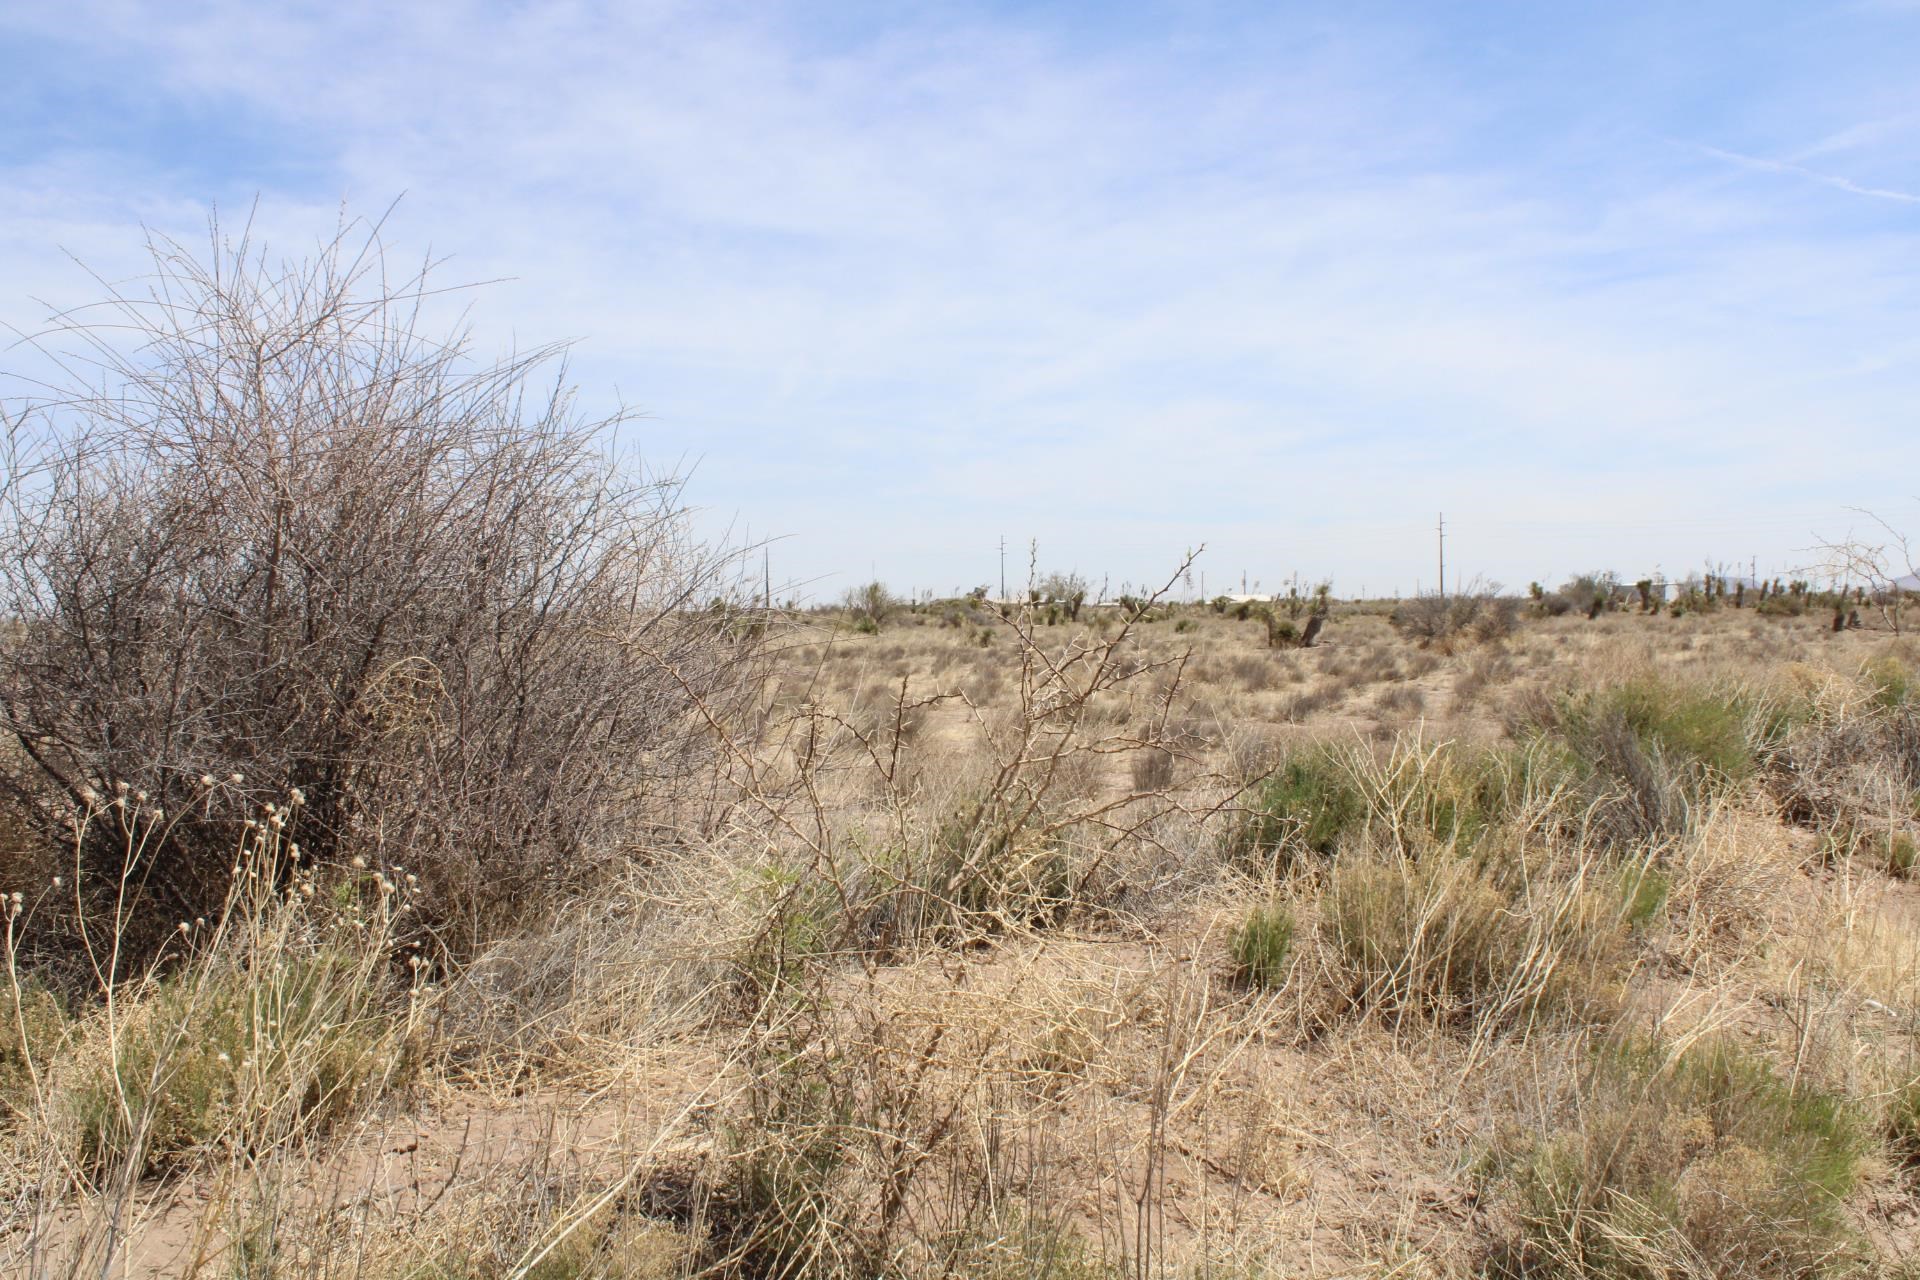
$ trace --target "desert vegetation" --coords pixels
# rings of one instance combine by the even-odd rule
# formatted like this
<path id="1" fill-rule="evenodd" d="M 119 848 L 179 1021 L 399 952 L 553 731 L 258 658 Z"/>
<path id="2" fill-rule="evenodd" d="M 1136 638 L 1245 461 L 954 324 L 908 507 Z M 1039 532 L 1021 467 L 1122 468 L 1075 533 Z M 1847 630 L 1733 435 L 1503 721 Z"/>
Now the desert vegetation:
<path id="1" fill-rule="evenodd" d="M 1033 574 L 1023 599 L 904 600 L 876 581 L 819 610 L 781 609 L 734 572 L 739 550 L 699 545 L 670 478 L 633 475 L 549 382 L 551 353 L 488 365 L 425 325 L 430 289 L 391 282 L 346 238 L 306 265 L 272 269 L 245 241 L 200 254 L 160 244 L 152 292 L 111 299 L 117 337 L 92 330 L 95 382 L 10 411 L 0 642 L 0 891 L 6 895 L 0 1134 L 5 1267 L 24 1276 L 467 1277 L 1782 1277 L 1920 1275 L 1920 649 L 1898 626 L 1903 595 L 1710 580 L 1669 599 L 1600 572 L 1512 597 L 1492 587 L 1400 602 L 1341 601 L 1331 586 L 1256 607 L 1175 599 L 1188 565 L 1109 603 L 1079 573 Z"/>

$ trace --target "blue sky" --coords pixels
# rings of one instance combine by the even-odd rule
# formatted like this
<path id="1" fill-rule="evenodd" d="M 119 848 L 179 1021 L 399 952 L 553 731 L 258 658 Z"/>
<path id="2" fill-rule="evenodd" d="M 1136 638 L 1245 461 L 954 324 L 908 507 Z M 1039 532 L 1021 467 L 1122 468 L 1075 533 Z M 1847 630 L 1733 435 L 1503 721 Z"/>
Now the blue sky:
<path id="1" fill-rule="evenodd" d="M 775 572 L 827 597 L 874 571 L 896 586 L 953 590 L 996 578 L 998 539 L 1116 584 L 1161 575 L 1201 542 L 1208 584 L 1330 575 L 1342 592 L 1430 586 L 1434 513 L 1448 512 L 1450 565 L 1518 586 L 1592 567 L 1683 572 L 1711 558 L 1786 570 L 1869 506 L 1920 532 L 1920 4 L 1022 5 L 123 3 L 0 6 L 0 322 L 21 329 L 98 289 L 67 255 L 112 278 L 138 270 L 142 226 L 192 238 L 217 204 L 290 253 L 404 195 L 385 232 L 397 255 L 447 254 L 446 280 L 498 280 L 471 299 L 482 347 L 576 339 L 573 369 L 587 403 L 644 410 L 631 435 L 654 461 L 698 463 L 689 492 L 711 524 L 775 537 Z"/>

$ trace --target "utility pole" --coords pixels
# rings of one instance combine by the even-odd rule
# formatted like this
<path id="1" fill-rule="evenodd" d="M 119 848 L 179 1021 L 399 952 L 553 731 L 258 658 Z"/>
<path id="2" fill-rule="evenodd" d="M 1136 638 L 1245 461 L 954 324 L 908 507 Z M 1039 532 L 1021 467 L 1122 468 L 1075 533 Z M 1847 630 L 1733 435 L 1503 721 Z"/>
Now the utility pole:
<path id="1" fill-rule="evenodd" d="M 768 548 L 763 547 L 763 597 L 765 610 L 770 613 L 772 608 L 770 580 L 770 552 Z"/>
<path id="2" fill-rule="evenodd" d="M 1444 530 L 1444 512 L 1439 515 L 1437 527 L 1439 575 L 1438 581 L 1439 585 L 1438 589 L 1440 598 L 1444 600 L 1446 595 L 1445 584 Z"/>
<path id="3" fill-rule="evenodd" d="M 1005 573 L 1005 560 L 1006 550 L 1004 534 L 999 540 L 1000 568 L 1000 599 L 1003 603 L 1007 597 Z"/>

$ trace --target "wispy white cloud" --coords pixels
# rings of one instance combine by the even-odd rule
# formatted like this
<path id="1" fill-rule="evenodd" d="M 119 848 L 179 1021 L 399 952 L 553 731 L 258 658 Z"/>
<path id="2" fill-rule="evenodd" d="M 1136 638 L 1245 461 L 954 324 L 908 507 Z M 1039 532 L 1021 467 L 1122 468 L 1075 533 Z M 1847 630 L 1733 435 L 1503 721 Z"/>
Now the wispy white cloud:
<path id="1" fill-rule="evenodd" d="M 1815 171 L 1800 164 L 1747 155 L 1714 147 L 1702 145 L 1699 149 L 1706 154 L 1752 170 L 1796 177 L 1848 193 L 1907 204 L 1920 205 L 1920 194 L 1899 190 L 1862 184 L 1842 176 Z"/>

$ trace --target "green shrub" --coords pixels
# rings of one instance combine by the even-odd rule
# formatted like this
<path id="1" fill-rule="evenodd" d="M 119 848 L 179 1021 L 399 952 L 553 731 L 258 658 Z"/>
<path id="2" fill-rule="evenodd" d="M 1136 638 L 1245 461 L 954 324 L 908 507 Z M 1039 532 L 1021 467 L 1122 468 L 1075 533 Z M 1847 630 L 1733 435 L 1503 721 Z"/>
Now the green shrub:
<path id="1" fill-rule="evenodd" d="M 830 884 L 808 873 L 769 865 L 755 873 L 745 895 L 760 914 L 760 924 L 733 960 L 737 982 L 752 1000 L 783 987 L 810 961 L 832 950 L 845 925 Z"/>
<path id="2" fill-rule="evenodd" d="M 1760 700 L 1745 693 L 1642 676 L 1614 686 L 1587 691 L 1564 699 L 1546 715 L 1544 728 L 1564 745 L 1600 807 L 1596 811 L 1623 835 L 1638 836 L 1675 829 L 1694 805 L 1753 776 L 1762 752 L 1781 740 L 1795 720 L 1796 709 L 1784 702 Z"/>
<path id="3" fill-rule="evenodd" d="M 1284 904 L 1274 903 L 1255 909 L 1232 935 L 1230 950 L 1239 978 L 1256 986 L 1275 987 L 1283 984 L 1287 976 L 1295 925 L 1291 911 Z"/>
<path id="4" fill-rule="evenodd" d="M 1714 1275 L 1804 1277 L 1828 1274 L 1854 1252 L 1843 1209 L 1866 1147 L 1856 1120 L 1838 1100 L 1817 1090 L 1789 1087 L 1765 1063 L 1723 1044 L 1698 1045 L 1675 1058 L 1656 1044 L 1634 1042 L 1603 1045 L 1585 1072 L 1575 1128 L 1518 1143 L 1504 1164 L 1522 1236 L 1490 1269 L 1497 1275 L 1552 1277 L 1631 1277 L 1652 1280 L 1695 1272 L 1692 1260 L 1711 1259 Z"/>
<path id="5" fill-rule="evenodd" d="M 1334 751 L 1316 749 L 1292 755 L 1277 772 L 1259 784 L 1249 801 L 1249 812 L 1227 837 L 1229 855 L 1241 860 L 1284 863 L 1304 854 L 1331 855 L 1344 835 L 1362 825 L 1368 813 L 1365 798 Z"/>
<path id="6" fill-rule="evenodd" d="M 875 633 L 892 617 L 903 609 L 906 603 L 897 597 L 882 583 L 876 581 L 848 589 L 843 598 L 842 607 L 847 610 L 855 630 L 865 634 Z"/>
<path id="7" fill-rule="evenodd" d="M 1740 780 L 1750 774 L 1755 762 L 1753 737 L 1750 728 L 1754 704 L 1745 696 L 1643 677 L 1601 692 L 1582 711 L 1581 720 L 1597 716 L 1619 717 L 1649 749 L 1692 763 L 1717 780 Z"/>

